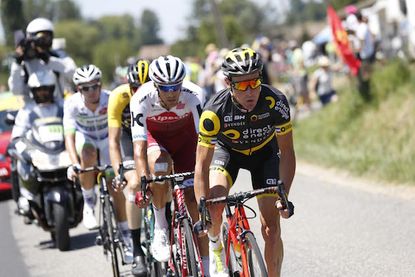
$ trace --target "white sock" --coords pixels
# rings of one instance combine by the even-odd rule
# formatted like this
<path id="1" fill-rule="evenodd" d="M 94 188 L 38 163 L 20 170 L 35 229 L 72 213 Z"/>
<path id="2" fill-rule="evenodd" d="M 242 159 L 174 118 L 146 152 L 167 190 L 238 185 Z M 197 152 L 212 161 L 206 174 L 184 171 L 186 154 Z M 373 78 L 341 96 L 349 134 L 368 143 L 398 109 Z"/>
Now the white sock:
<path id="1" fill-rule="evenodd" d="M 215 236 L 211 236 L 208 232 L 209 244 L 209 248 L 214 249 L 212 250 L 217 250 L 222 248 L 222 243 L 220 238 L 219 235 Z"/>
<path id="2" fill-rule="evenodd" d="M 118 222 L 118 225 L 120 229 L 121 234 L 123 239 L 126 244 L 130 244 L 131 240 L 131 235 L 130 230 L 129 230 L 127 221 L 122 221 L 124 222 Z"/>
<path id="3" fill-rule="evenodd" d="M 207 277 L 208 277 L 210 276 L 209 271 L 209 256 L 202 256 L 201 259 L 202 259 L 202 263 L 204 271 L 204 275 Z"/>
<path id="4" fill-rule="evenodd" d="M 155 229 L 166 229 L 168 228 L 168 224 L 165 213 L 165 207 L 158 209 L 153 205 L 154 214 L 155 220 Z"/>
<path id="5" fill-rule="evenodd" d="M 84 202 L 89 208 L 94 209 L 95 205 L 95 193 L 93 188 L 87 190 L 83 188 L 82 189 L 82 193 L 84 200 Z"/>

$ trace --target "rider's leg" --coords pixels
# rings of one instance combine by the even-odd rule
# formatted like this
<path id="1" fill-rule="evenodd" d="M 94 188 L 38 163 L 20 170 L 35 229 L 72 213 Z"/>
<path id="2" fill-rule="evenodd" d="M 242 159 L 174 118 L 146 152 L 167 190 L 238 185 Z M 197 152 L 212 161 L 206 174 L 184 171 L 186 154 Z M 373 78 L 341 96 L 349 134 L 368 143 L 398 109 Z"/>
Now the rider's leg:
<path id="1" fill-rule="evenodd" d="M 152 197 L 155 222 L 154 225 L 154 235 L 151 250 L 154 258 L 160 262 L 168 262 L 170 255 L 170 247 L 168 230 L 169 230 L 168 222 L 166 218 L 166 203 L 169 198 L 168 196 L 170 182 L 163 182 L 161 183 L 152 183 L 150 186 L 152 191 L 153 197 Z M 147 149 L 149 150 L 147 154 L 149 167 L 151 174 L 156 175 L 165 175 L 171 173 L 172 167 L 172 161 L 169 154 L 164 150 L 162 150 L 158 147 L 154 147 Z"/>
<path id="2" fill-rule="evenodd" d="M 261 230 L 265 243 L 265 248 L 264 253 L 265 261 L 267 265 L 268 272 L 268 276 L 280 276 L 281 272 L 281 268 L 283 259 L 283 245 L 281 237 L 280 218 L 278 210 L 276 209 L 274 205 L 277 198 L 274 196 L 266 196 L 262 197 L 258 197 L 258 203 L 261 215 L 260 219 L 262 226 Z"/>
<path id="3" fill-rule="evenodd" d="M 89 208 L 94 209 L 96 197 L 95 198 L 95 193 L 93 189 L 95 184 L 95 172 L 87 172 L 79 175 L 80 182 L 85 203 Z M 96 165 L 97 161 L 97 152 L 94 146 L 89 144 L 85 144 L 79 154 L 82 168 L 90 167 Z"/>

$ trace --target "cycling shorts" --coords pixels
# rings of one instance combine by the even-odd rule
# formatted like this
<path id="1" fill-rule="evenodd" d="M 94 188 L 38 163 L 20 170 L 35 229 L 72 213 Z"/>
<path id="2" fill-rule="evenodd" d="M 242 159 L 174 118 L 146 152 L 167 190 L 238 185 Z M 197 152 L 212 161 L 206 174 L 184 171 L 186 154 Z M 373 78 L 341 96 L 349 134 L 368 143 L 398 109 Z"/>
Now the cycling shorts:
<path id="1" fill-rule="evenodd" d="M 94 139 L 76 130 L 75 135 L 75 143 L 77 154 L 80 156 L 83 148 L 87 146 L 91 146 L 98 150 L 99 152 L 100 165 L 111 165 L 111 163 L 109 155 L 109 144 L 108 137 L 105 138 L 100 140 L 101 139 Z"/>
<path id="2" fill-rule="evenodd" d="M 121 155 L 123 162 L 126 161 L 134 161 L 133 146 L 131 133 L 130 133 L 123 128 L 121 128 L 121 129 L 120 143 Z"/>
<path id="3" fill-rule="evenodd" d="M 194 129 L 188 130 L 183 129 L 178 133 L 170 134 L 166 134 L 162 132 L 147 132 L 148 153 L 154 148 L 158 148 L 160 150 L 165 150 L 171 157 L 173 161 L 174 165 L 174 173 L 180 173 L 185 172 L 194 171 L 195 164 L 197 139 L 197 135 Z"/>
<path id="4" fill-rule="evenodd" d="M 279 154 L 276 141 L 274 137 L 266 146 L 249 156 L 243 154 L 226 148 L 218 143 L 215 147 L 214 153 L 210 167 L 210 170 L 217 170 L 226 176 L 229 184 L 232 186 L 236 179 L 240 168 L 250 171 L 253 190 L 256 189 L 273 186 L 277 185 L 277 180 L 279 180 Z"/>

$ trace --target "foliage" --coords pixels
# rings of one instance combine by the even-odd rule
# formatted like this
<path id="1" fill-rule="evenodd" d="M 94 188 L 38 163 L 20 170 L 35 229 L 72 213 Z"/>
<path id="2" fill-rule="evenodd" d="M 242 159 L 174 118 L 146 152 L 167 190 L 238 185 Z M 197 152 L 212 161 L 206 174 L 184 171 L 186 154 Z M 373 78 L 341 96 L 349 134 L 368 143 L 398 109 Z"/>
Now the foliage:
<path id="1" fill-rule="evenodd" d="M 341 168 L 362 176 L 368 177 L 383 181 L 415 184 L 415 138 L 412 131 L 415 127 L 415 97 L 412 92 L 415 88 L 415 77 L 404 63 L 400 61 L 395 61 L 390 64 L 377 66 L 372 77 L 373 102 L 367 103 L 362 100 L 355 89 L 347 88 L 340 89 L 340 100 L 328 106 L 296 124 L 295 135 L 296 151 L 299 157 L 322 165 Z"/>
<path id="2" fill-rule="evenodd" d="M 3 27 L 5 31 L 6 44 L 10 46 L 14 45 L 14 41 L 13 32 L 16 30 L 22 29 L 22 22 L 25 22 L 22 9 L 22 0 L 2 0 L 1 5 L 1 15 Z"/>
<path id="3" fill-rule="evenodd" d="M 140 24 L 141 28 L 142 44 L 145 45 L 159 44 L 163 42 L 164 41 L 157 36 L 157 35 L 160 30 L 160 24 L 156 14 L 152 11 L 148 9 L 144 10 L 141 16 Z"/>

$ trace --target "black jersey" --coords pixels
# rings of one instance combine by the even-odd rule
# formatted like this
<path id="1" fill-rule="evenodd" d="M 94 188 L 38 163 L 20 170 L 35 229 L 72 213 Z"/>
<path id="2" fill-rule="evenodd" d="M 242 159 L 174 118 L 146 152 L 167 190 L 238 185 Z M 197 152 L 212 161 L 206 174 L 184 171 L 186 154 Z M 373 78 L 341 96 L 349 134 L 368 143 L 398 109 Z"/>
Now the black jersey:
<path id="1" fill-rule="evenodd" d="M 258 102 L 253 111 L 249 112 L 243 111 L 234 101 L 231 96 L 230 89 L 226 89 L 213 96 L 206 105 L 199 122 L 199 135 L 198 144 L 207 147 L 213 147 L 217 143 L 226 148 L 248 155 L 262 148 L 275 138 L 275 134 L 280 135 L 284 135 L 292 130 L 292 126 L 290 118 L 290 111 L 287 99 L 283 93 L 273 87 L 263 84 L 261 90 Z"/>

